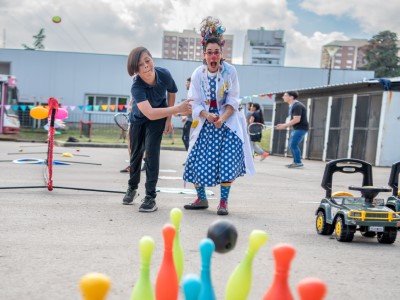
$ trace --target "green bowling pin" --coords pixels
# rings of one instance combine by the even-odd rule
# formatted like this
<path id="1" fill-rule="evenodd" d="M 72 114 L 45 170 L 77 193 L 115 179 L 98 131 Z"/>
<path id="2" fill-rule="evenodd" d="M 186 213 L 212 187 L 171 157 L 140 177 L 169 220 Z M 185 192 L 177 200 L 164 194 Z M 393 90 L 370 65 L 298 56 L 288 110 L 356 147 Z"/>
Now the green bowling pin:
<path id="1" fill-rule="evenodd" d="M 266 232 L 261 230 L 253 230 L 249 237 L 249 245 L 246 252 L 243 260 L 237 265 L 235 269 L 231 275 L 228 281 L 225 292 L 225 300 L 246 300 L 250 291 L 252 279 L 252 262 L 255 255 L 259 250 L 268 240 L 268 236 Z"/>
<path id="2" fill-rule="evenodd" d="M 184 261 L 183 250 L 182 246 L 180 242 L 180 237 L 179 233 L 180 229 L 180 225 L 182 217 L 182 212 L 179 208 L 175 208 L 171 210 L 170 214 L 170 218 L 176 232 L 173 245 L 173 256 L 175 267 L 177 273 L 178 279 L 178 283 L 179 281 L 180 283 L 183 272 L 184 266 Z"/>
<path id="3" fill-rule="evenodd" d="M 154 290 L 153 290 L 150 278 L 150 267 L 152 255 L 154 251 L 155 244 L 153 238 L 149 236 L 143 236 L 140 241 L 140 245 L 139 247 L 141 260 L 140 273 L 139 278 L 135 285 L 131 296 L 131 300 L 144 300 L 142 299 L 150 300 L 154 300 L 155 298 Z"/>

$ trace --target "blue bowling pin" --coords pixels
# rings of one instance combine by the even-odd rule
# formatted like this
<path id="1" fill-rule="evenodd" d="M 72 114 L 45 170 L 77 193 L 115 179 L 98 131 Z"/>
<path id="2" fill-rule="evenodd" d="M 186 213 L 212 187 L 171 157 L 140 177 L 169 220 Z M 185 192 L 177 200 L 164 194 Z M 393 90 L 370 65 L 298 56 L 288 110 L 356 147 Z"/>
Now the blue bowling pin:
<path id="1" fill-rule="evenodd" d="M 183 278 L 182 282 L 182 286 L 185 298 L 185 300 L 198 300 L 201 292 L 202 286 L 201 280 L 200 279 L 197 275 L 193 274 L 188 274 Z"/>
<path id="2" fill-rule="evenodd" d="M 201 272 L 200 276 L 202 284 L 202 288 L 200 293 L 199 300 L 216 300 L 211 280 L 210 266 L 211 264 L 211 256 L 215 249 L 215 243 L 210 239 L 206 238 L 201 241 L 199 247 L 201 258 Z"/>

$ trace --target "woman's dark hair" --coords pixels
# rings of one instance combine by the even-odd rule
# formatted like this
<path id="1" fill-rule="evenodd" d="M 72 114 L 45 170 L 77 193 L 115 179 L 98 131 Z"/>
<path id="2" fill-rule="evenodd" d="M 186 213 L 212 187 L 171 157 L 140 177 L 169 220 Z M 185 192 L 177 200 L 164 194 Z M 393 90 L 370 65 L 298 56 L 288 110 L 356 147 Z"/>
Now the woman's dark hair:
<path id="1" fill-rule="evenodd" d="M 211 43 L 214 44 L 218 44 L 222 52 L 222 48 L 223 46 L 220 38 L 216 37 L 211 37 L 206 40 L 203 46 L 203 51 L 206 51 L 207 46 Z M 205 58 L 203 61 L 203 64 L 207 64 Z M 224 60 L 225 59 L 221 58 L 220 62 L 221 64 Z"/>
<path id="2" fill-rule="evenodd" d="M 252 106 L 255 107 L 257 113 L 258 112 L 260 116 L 260 123 L 264 124 L 264 118 L 263 113 L 260 108 L 260 105 L 257 103 L 253 103 Z"/>
<path id="3" fill-rule="evenodd" d="M 139 62 L 140 58 L 143 53 L 147 53 L 150 57 L 152 57 L 151 53 L 144 47 L 137 47 L 132 50 L 128 56 L 127 69 L 129 75 L 132 76 L 137 73 L 138 73 L 139 69 Z"/>
<path id="4" fill-rule="evenodd" d="M 294 97 L 292 98 L 297 99 L 299 95 L 297 91 L 291 91 L 287 92 L 288 95 Z"/>
<path id="5" fill-rule="evenodd" d="M 213 43 L 218 44 L 220 47 L 222 51 L 222 43 L 220 38 L 216 37 L 209 37 L 205 42 L 203 46 L 203 50 L 205 51 L 206 49 L 208 44 Z"/>

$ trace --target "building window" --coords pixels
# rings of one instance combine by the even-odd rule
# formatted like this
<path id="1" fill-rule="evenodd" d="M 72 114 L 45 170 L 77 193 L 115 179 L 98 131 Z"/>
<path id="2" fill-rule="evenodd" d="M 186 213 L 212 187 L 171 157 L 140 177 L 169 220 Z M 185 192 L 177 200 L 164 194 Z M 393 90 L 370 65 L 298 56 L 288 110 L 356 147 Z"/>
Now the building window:
<path id="1" fill-rule="evenodd" d="M 96 95 L 88 95 L 86 96 L 87 100 L 87 105 L 92 106 L 92 108 L 89 112 L 111 113 L 122 112 L 126 112 L 126 108 L 125 105 L 127 105 L 129 101 L 128 102 L 129 97 L 127 96 L 116 96 Z"/>

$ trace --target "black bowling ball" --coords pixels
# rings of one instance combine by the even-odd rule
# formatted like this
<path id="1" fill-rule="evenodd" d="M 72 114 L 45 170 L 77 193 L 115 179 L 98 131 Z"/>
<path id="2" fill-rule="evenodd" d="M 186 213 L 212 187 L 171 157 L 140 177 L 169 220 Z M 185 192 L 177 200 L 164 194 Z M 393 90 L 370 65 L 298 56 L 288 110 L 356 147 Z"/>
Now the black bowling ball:
<path id="1" fill-rule="evenodd" d="M 217 220 L 210 224 L 207 234 L 207 237 L 213 241 L 215 245 L 215 251 L 221 253 L 226 253 L 235 248 L 238 235 L 238 233 L 235 227 L 232 222 L 225 220 Z"/>

